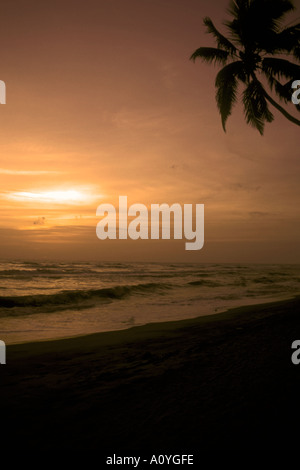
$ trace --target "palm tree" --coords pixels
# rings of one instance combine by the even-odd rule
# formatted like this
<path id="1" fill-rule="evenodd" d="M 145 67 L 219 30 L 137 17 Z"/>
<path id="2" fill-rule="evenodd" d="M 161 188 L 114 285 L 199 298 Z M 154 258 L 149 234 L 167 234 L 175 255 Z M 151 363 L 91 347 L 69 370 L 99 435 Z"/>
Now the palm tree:
<path id="1" fill-rule="evenodd" d="M 271 91 L 275 92 L 278 98 L 286 104 L 291 101 L 293 90 L 291 86 L 294 80 L 300 79 L 300 23 L 289 26 L 283 27 L 282 21 L 286 14 L 293 11 L 295 7 L 291 1 L 283 0 L 231 0 L 228 12 L 232 15 L 232 19 L 223 23 L 229 31 L 229 39 L 221 34 L 214 25 L 211 19 L 207 17 L 203 20 L 208 32 L 214 36 L 218 48 L 206 47 L 200 47 L 192 55 L 190 59 L 194 61 L 199 58 L 208 63 L 220 64 L 224 66 L 218 73 L 215 81 L 217 105 L 220 113 L 224 132 L 227 119 L 231 114 L 233 106 L 237 100 L 238 86 L 240 82 L 244 87 L 242 97 L 246 122 L 263 134 L 265 122 L 272 122 L 274 117 L 269 108 L 268 102 L 294 124 L 300 125 L 300 121 L 290 114 L 267 92 L 265 84 L 269 85 Z M 296 105 L 295 109 L 300 110 L 300 106 Z M 290 62 L 290 58 L 297 63 Z"/>

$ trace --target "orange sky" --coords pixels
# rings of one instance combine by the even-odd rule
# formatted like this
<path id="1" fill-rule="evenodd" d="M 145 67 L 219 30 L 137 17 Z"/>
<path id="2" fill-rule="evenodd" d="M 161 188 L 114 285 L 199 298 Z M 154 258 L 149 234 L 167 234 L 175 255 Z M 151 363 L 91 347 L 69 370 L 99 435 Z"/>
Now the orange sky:
<path id="1" fill-rule="evenodd" d="M 276 122 L 266 127 L 264 138 L 246 124 L 239 105 L 228 122 L 227 135 L 223 132 L 215 101 L 214 79 L 218 69 L 200 62 L 192 63 L 188 58 L 198 46 L 214 46 L 212 39 L 204 33 L 202 18 L 210 15 L 218 26 L 225 17 L 228 1 L 164 0 L 119 0 L 55 1 L 47 2 L 18 0 L 3 3 L 1 13 L 1 79 L 6 82 L 8 104 L 0 106 L 1 137 L 0 142 L 0 174 L 1 258 L 45 258 L 179 261 L 246 262 L 300 262 L 300 190 L 299 129 L 274 112 Z M 117 205 L 118 195 L 128 195 L 128 203 L 205 203 L 205 246 L 200 252 L 184 252 L 184 242 L 155 241 L 99 241 L 96 236 L 96 209 L 103 201 Z M 294 2 L 300 12 L 300 0 Z"/>

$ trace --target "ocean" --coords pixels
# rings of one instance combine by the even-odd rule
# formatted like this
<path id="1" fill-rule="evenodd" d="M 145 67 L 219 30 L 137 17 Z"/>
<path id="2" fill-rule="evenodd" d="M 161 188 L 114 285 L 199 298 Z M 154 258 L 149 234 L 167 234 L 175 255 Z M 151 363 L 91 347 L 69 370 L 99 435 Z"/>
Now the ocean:
<path id="1" fill-rule="evenodd" d="M 300 265 L 187 264 L 153 263 L 47 262 L 3 261 L 0 265 L 0 338 L 8 344 L 75 336 L 85 334 L 124 329 L 148 323 L 187 319 L 221 312 L 233 307 L 290 298 L 299 293 L 300 273 Z"/>

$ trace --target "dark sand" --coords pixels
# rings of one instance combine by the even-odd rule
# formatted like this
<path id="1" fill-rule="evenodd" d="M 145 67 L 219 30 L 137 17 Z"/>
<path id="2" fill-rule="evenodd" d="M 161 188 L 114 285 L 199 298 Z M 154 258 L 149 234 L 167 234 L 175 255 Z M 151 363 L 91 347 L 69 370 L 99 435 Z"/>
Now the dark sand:
<path id="1" fill-rule="evenodd" d="M 1 386 L 0 399 L 2 449 L 97 449 L 104 454 L 112 451 L 121 455 L 138 455 L 139 451 L 157 452 L 180 451 L 197 452 L 210 449 L 290 449 L 299 445 L 298 428 L 300 421 L 300 366 L 291 364 L 292 341 L 300 338 L 300 297 L 289 301 L 239 308 L 221 314 L 180 322 L 152 324 L 123 331 L 96 334 L 70 339 L 7 346 L 7 364 L 0 367 Z"/>

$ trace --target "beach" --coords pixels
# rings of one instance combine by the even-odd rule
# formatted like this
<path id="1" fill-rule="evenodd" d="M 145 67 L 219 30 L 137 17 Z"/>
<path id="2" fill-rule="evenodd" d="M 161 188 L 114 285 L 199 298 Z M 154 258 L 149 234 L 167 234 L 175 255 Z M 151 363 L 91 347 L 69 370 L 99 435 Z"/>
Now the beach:
<path id="1" fill-rule="evenodd" d="M 121 330 L 150 323 L 167 322 L 189 319 L 223 312 L 231 308 L 287 299 L 299 295 L 300 265 L 256 264 L 210 264 L 141 262 L 115 263 L 95 262 L 11 261 L 0 263 L 0 338 L 7 344 L 30 342 L 86 335 L 100 332 Z"/>
<path id="2" fill-rule="evenodd" d="M 290 300 L 232 309 L 224 313 L 175 322 L 153 323 L 120 331 L 99 333 L 71 338 L 11 345 L 7 346 L 7 364 L 1 367 L 1 398 L 2 446 L 7 449 L 97 449 L 100 453 L 138 451 L 154 452 L 163 451 L 183 451 L 196 452 L 213 449 L 292 449 L 298 441 L 297 428 L 300 416 L 298 401 L 300 390 L 300 367 L 291 363 L 292 342 L 300 338 L 300 296 Z"/>

